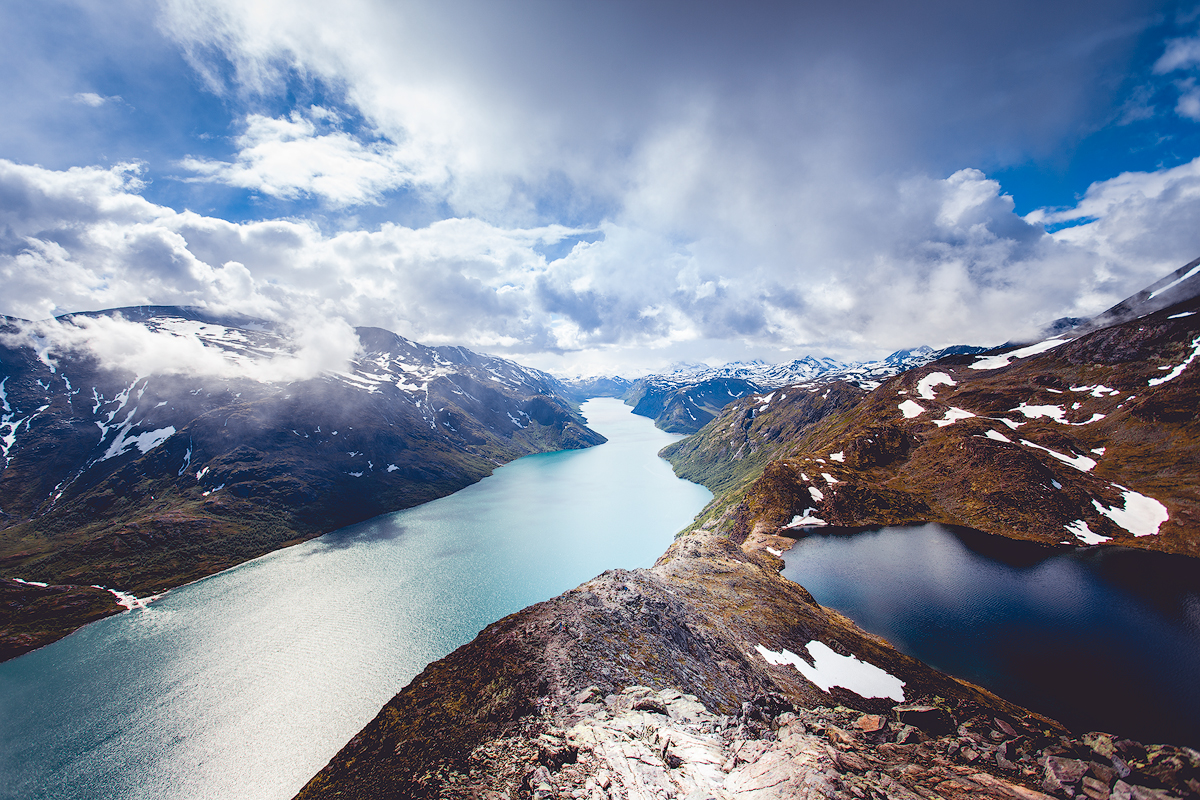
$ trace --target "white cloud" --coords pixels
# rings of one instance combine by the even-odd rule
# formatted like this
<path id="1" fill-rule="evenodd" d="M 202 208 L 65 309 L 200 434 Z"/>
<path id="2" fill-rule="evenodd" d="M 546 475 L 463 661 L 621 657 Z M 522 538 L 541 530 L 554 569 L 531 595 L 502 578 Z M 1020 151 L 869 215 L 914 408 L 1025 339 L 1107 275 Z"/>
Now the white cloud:
<path id="1" fill-rule="evenodd" d="M 1194 78 L 1179 82 L 1181 93 L 1176 105 L 1175 110 L 1178 115 L 1200 123 L 1200 87 L 1197 87 Z"/>
<path id="2" fill-rule="evenodd" d="M 205 343 L 191 328 L 154 330 L 118 315 L 97 317 L 76 316 L 63 320 L 46 320 L 21 324 L 15 333 L 0 334 L 0 339 L 10 346 L 33 345 L 47 364 L 56 365 L 56 358 L 67 352 L 94 357 L 103 366 L 140 375 L 198 375 L 256 380 L 262 382 L 284 382 L 312 378 L 328 371 L 343 370 L 362 348 L 354 329 L 341 320 L 314 315 L 291 331 L 289 351 L 267 356 L 248 356 Z"/>
<path id="3" fill-rule="evenodd" d="M 1167 74 L 1174 71 L 1191 67 L 1200 64 L 1200 37 L 1186 37 L 1169 40 L 1163 54 L 1155 63 L 1154 70 L 1157 74 Z"/>
<path id="4" fill-rule="evenodd" d="M 697 229 L 679 235 L 621 216 L 594 232 L 559 226 L 505 228 L 476 219 L 447 219 L 417 230 L 392 224 L 328 235 L 310 221 L 276 220 L 236 223 L 154 205 L 139 196 L 134 168 L 50 170 L 0 161 L 0 278 L 6 287 L 3 313 L 36 320 L 71 311 L 149 304 L 178 304 L 251 314 L 307 330 L 315 318 L 337 325 L 377 325 L 432 344 L 451 343 L 520 355 L 548 367 L 585 368 L 587 361 L 616 364 L 759 355 L 777 359 L 808 350 L 858 358 L 908 344 L 993 343 L 1032 331 L 1058 315 L 1096 312 L 1191 258 L 1200 243 L 1193 221 L 1200 212 L 1200 161 L 1163 172 L 1130 174 L 1092 187 L 1076 209 L 1018 218 L 998 183 L 976 170 L 962 170 L 944 179 L 910 178 L 876 189 L 860 216 L 832 207 L 847 197 L 830 197 L 825 209 L 795 206 L 780 210 L 753 198 L 731 169 L 715 177 L 743 196 L 735 208 L 701 214 Z M 105 327 L 85 331 L 106 334 L 105 359 L 139 365 L 154 351 L 204 364 L 203 354 L 179 352 L 195 343 L 161 344 Z M 539 247 L 596 232 L 557 261 L 547 262 Z M 346 353 L 346 340 L 322 333 L 303 353 L 328 338 L 335 361 Z M 1037 222 L 1095 220 L 1047 236 Z M 770 227 L 789 215 L 793 225 L 771 235 Z"/>
<path id="5" fill-rule="evenodd" d="M 1127 172 L 1109 180 L 1092 184 L 1075 208 L 1055 211 L 1037 211 L 1027 217 L 1030 221 L 1048 224 L 1080 222 L 1054 233 L 1055 240 L 1094 254 L 1105 265 L 1137 265 L 1141 274 L 1159 276 L 1193 259 L 1200 249 L 1194 221 L 1200 213 L 1200 158 L 1178 166 L 1153 172 Z"/>
<path id="6" fill-rule="evenodd" d="M 193 158 L 185 158 L 180 165 L 202 177 L 193 180 L 207 180 L 248 189 L 276 197 L 291 199 L 301 196 L 318 196 L 334 207 L 378 202 L 383 194 L 411 183 L 416 177 L 405 166 L 399 148 L 387 141 L 364 143 L 344 131 L 319 132 L 317 122 L 330 117 L 328 110 L 313 106 L 306 117 L 295 111 L 289 118 L 274 118 L 251 114 L 246 120 L 246 131 L 235 140 L 238 151 L 233 162 Z"/>
<path id="7" fill-rule="evenodd" d="M 74 102 L 92 107 L 99 107 L 110 102 L 121 102 L 122 98 L 119 96 L 112 96 L 108 97 L 92 92 L 81 92 L 73 95 L 72 99 Z"/>

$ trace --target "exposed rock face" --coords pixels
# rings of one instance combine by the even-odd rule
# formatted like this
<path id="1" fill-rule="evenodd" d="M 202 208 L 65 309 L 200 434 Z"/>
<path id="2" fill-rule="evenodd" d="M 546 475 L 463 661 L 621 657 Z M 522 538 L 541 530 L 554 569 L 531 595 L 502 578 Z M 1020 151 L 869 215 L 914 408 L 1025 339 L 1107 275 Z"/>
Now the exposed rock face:
<path id="1" fill-rule="evenodd" d="M 559 394 L 560 384 L 543 373 L 459 348 L 427 348 L 380 329 L 358 329 L 363 352 L 342 371 L 289 382 L 202 374 L 139 375 L 103 368 L 85 353 L 53 351 L 41 358 L 18 319 L 0 324 L 0 575 L 63 585 L 102 585 L 141 596 L 152 595 L 292 543 L 386 512 L 401 509 L 449 494 L 491 473 L 495 466 L 529 453 L 587 446 L 603 442 Z M 159 336 L 193 336 L 234 362 L 287 353 L 288 340 L 257 322 L 214 319 L 190 309 L 145 307 L 120 310 L 122 317 Z"/>
<path id="2" fill-rule="evenodd" d="M 761 391 L 762 387 L 746 379 L 734 377 L 717 377 L 681 384 L 675 380 L 657 376 L 637 380 L 625 395 L 626 402 L 633 406 L 633 413 L 654 419 L 659 428 L 674 433 L 691 433 L 697 431 L 710 421 L 729 403 L 736 399 Z"/>

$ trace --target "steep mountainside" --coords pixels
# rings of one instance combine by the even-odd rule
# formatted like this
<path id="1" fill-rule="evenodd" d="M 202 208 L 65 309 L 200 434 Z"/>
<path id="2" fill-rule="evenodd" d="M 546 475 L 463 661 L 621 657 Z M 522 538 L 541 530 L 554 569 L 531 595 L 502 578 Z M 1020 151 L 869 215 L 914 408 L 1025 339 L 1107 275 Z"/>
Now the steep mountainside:
<path id="1" fill-rule="evenodd" d="M 801 402 L 792 387 L 790 403 L 770 403 L 757 395 L 731 405 L 697 436 L 671 447 L 665 454 L 681 474 L 719 489 L 753 478 L 753 483 L 724 501 L 738 504 L 742 534 L 824 524 L 852 526 L 937 521 L 1050 544 L 1093 544 L 1105 542 L 1200 556 L 1200 438 L 1196 414 L 1200 371 L 1190 364 L 1200 351 L 1200 300 L 1194 297 L 1149 315 L 1069 339 L 1069 335 L 981 357 L 954 356 L 897 376 L 805 429 L 813 414 L 796 414 Z"/>
<path id="2" fill-rule="evenodd" d="M 716 417 L 727 405 L 745 396 L 787 386 L 823 387 L 843 381 L 868 391 L 890 377 L 951 354 L 982 352 L 984 348 L 957 346 L 935 351 L 928 347 L 897 351 L 879 361 L 843 364 L 827 358 L 817 359 L 811 356 L 781 364 L 767 364 L 760 362 L 736 362 L 713 368 L 691 367 L 664 374 L 647 376 L 634 382 L 625 395 L 626 403 L 634 406 L 634 413 L 653 418 L 660 428 L 673 433 L 694 433 Z"/>
<path id="3" fill-rule="evenodd" d="M 510 362 L 451 347 L 427 348 L 380 329 L 357 329 L 363 349 L 347 369 L 289 383 L 254 380 L 253 363 L 288 351 L 288 340 L 258 322 L 212 319 L 194 310 L 150 307 L 101 313 L 121 316 L 157 334 L 196 338 L 231 361 L 251 365 L 240 378 L 174 374 L 142 375 L 102 368 L 93 358 L 66 351 L 40 357 L 20 320 L 5 320 L 0 369 L 0 576 L 61 585 L 100 585 L 136 595 L 154 594 L 289 544 L 360 520 L 444 496 L 486 476 L 495 466 L 531 452 L 590 446 L 602 441 L 557 393 L 553 378 Z"/>

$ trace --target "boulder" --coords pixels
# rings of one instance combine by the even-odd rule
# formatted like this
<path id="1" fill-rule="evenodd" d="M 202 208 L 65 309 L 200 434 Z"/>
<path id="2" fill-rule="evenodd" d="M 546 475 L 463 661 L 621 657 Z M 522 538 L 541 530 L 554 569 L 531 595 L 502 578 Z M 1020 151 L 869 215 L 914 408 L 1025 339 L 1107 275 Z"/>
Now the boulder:
<path id="1" fill-rule="evenodd" d="M 944 709 L 936 706 L 919 704 L 896 706 L 893 710 L 899 723 L 906 725 L 911 725 L 935 736 L 949 733 L 954 730 L 954 723 L 948 712 Z"/>
<path id="2" fill-rule="evenodd" d="M 1059 794 L 1065 794 L 1069 797 L 1075 797 L 1077 786 L 1087 771 L 1089 766 L 1088 762 L 1056 756 L 1046 756 L 1043 761 L 1043 775 L 1042 786 L 1048 792 Z"/>

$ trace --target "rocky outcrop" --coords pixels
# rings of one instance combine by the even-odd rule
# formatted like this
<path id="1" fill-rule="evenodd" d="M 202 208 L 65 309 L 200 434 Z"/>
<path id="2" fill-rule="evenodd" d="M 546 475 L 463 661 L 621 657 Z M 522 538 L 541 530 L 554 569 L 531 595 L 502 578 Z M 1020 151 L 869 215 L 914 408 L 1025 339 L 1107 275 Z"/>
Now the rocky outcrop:
<path id="1" fill-rule="evenodd" d="M 109 591 L 93 586 L 73 586 L 32 584 L 17 580 L 0 579 L 0 661 L 12 658 L 61 638 L 83 624 L 124 610 Z"/>
<path id="2" fill-rule="evenodd" d="M 847 714 L 891 717 L 897 704 L 924 702 L 998 716 L 1045 736 L 1057 736 L 1062 729 L 1055 723 L 932 670 L 813 601 L 808 592 L 777 574 L 782 562 L 768 553 L 743 549 L 720 532 L 697 530 L 679 538 L 651 570 L 611 571 L 559 597 L 531 607 L 489 626 L 478 638 L 423 671 L 303 789 L 300 798 L 479 796 L 507 784 L 514 796 L 528 797 L 535 787 L 518 788 L 537 760 L 538 736 L 555 728 L 566 730 L 593 712 L 659 714 L 686 693 L 690 709 L 717 717 L 737 718 L 746 702 L 762 697 L 779 698 L 768 714 L 774 719 L 786 710 L 842 707 Z M 891 695 L 863 687 L 846 689 L 838 665 L 881 675 Z M 621 696 L 632 685 L 677 695 L 639 695 L 640 708 L 595 702 L 610 695 Z M 721 730 L 743 728 L 742 738 L 761 739 L 772 726 L 743 720 Z M 528 768 L 486 767 L 516 761 L 478 753 L 529 753 Z M 712 717 L 695 718 L 698 726 Z"/>
<path id="3" fill-rule="evenodd" d="M 588 800 L 656 800 L 669 797 L 721 800 L 823 800 L 833 798 L 1048 800 L 1055 798 L 1182 798 L 1196 795 L 1200 755 L 1185 748 L 1145 746 L 1098 733 L 1079 738 L 1054 736 L 975 711 L 952 733 L 941 735 L 905 722 L 930 718 L 912 706 L 898 706 L 889 714 L 862 714 L 843 707 L 796 708 L 778 695 L 762 695 L 745 702 L 735 715 L 714 715 L 694 696 L 676 690 L 631 686 L 603 697 L 595 686 L 581 691 L 574 709 L 549 721 L 543 734 L 493 739 L 477 747 L 467 759 L 466 769 L 437 790 L 445 797 L 534 798 L 584 798 Z M 947 721 L 951 711 L 937 708 Z"/>

